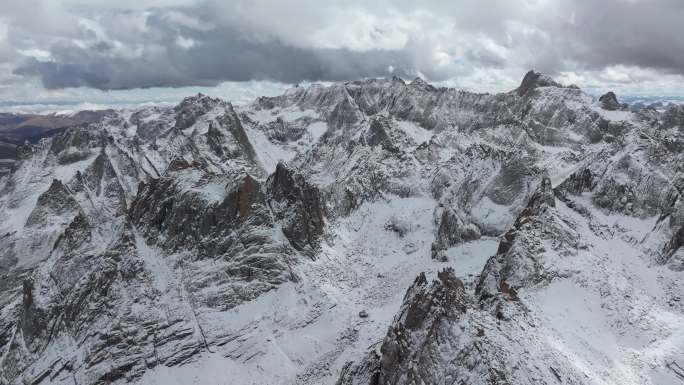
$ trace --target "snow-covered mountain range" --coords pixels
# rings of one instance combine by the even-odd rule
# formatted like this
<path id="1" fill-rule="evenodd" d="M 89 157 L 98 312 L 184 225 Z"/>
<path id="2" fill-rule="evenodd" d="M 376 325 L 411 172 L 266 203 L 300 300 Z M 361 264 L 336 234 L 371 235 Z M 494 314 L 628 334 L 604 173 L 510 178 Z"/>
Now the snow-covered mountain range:
<path id="1" fill-rule="evenodd" d="M 418 78 L 408 84 L 399 78 L 296 87 L 281 96 L 260 98 L 244 108 L 199 93 L 172 107 L 154 107 L 108 112 L 95 122 L 79 125 L 32 145 L 18 146 L 18 160 L 0 184 L 0 384 L 503 384 L 684 384 L 684 105 L 661 111 L 645 107 L 634 113 L 611 92 L 597 99 L 572 86 L 562 86 L 547 76 L 530 71 L 516 90 L 492 96 L 433 86 Z"/>

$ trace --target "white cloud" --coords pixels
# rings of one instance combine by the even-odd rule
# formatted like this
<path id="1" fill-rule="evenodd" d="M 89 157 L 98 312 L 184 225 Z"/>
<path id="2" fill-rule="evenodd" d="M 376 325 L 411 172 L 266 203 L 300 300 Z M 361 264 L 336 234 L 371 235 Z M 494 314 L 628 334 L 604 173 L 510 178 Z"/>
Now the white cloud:
<path id="1" fill-rule="evenodd" d="M 176 37 L 176 44 L 180 47 L 185 49 L 189 49 L 195 46 L 196 44 L 195 40 L 194 40 L 190 38 L 186 38 L 180 35 Z"/>

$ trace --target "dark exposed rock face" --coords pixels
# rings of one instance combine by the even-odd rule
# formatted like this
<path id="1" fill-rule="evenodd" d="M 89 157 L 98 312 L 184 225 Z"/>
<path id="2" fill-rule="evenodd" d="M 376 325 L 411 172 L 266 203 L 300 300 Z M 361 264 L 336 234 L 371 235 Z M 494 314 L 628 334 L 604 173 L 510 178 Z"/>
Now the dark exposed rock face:
<path id="1" fill-rule="evenodd" d="M 59 163 L 67 164 L 84 159 L 95 148 L 103 146 L 106 142 L 106 136 L 101 132 L 94 132 L 86 127 L 75 127 L 56 137 L 51 141 L 50 148 L 50 152 L 58 156 Z M 77 152 L 73 153 L 69 149 L 77 149 Z"/>
<path id="2" fill-rule="evenodd" d="M 471 223 L 466 223 L 455 213 L 449 209 L 445 209 L 442 214 L 436 236 L 436 240 L 431 247 L 432 258 L 444 261 L 446 261 L 446 257 L 444 254 L 444 250 L 452 246 L 465 242 L 479 239 L 481 235 L 480 229 L 475 225 Z"/>
<path id="3" fill-rule="evenodd" d="M 200 93 L 195 96 L 185 98 L 179 105 L 177 105 L 174 109 L 176 113 L 176 121 L 175 128 L 179 130 L 183 130 L 192 126 L 200 116 L 205 114 L 223 102 L 219 99 L 209 97 Z"/>
<path id="4" fill-rule="evenodd" d="M 245 176 L 233 187 L 225 186 L 224 199 L 209 200 L 198 191 L 202 188 L 219 188 L 230 183 L 228 180 L 213 177 L 183 161 L 173 162 L 167 176 L 157 179 L 153 179 L 139 188 L 139 192 L 129 210 L 129 216 L 135 225 L 144 230 L 149 241 L 158 243 L 169 250 L 197 249 L 209 257 L 220 255 L 226 252 L 237 242 L 247 245 L 259 241 L 261 237 L 248 231 L 240 232 L 244 236 L 236 238 L 236 230 L 244 226 L 271 227 L 272 225 L 261 186 L 249 175 Z M 179 182 L 183 177 L 194 182 L 191 189 Z"/>
<path id="5" fill-rule="evenodd" d="M 426 339 L 423 334 L 429 334 L 439 333 L 444 322 L 453 321 L 466 312 L 464 286 L 454 275 L 453 270 L 444 270 L 438 274 L 438 280 L 429 285 L 425 275 L 420 275 L 408 290 L 403 305 L 384 340 L 380 350 L 380 372 L 378 378 L 378 384 L 387 384 L 433 382 L 429 380 L 435 377 L 436 368 L 431 366 L 431 356 L 435 353 L 430 350 L 431 339 Z"/>
<path id="6" fill-rule="evenodd" d="M 56 350 L 54 361 L 46 362 L 47 366 L 38 366 L 39 370 L 24 373 L 25 377 L 37 383 L 48 379 L 58 382 L 75 378 L 92 383 L 108 383 L 117 379 L 133 380 L 149 368 L 157 365 L 182 363 L 183 358 L 202 349 L 200 343 L 187 327 L 183 330 L 184 319 L 176 319 L 170 311 L 171 318 L 164 321 L 151 316 L 154 312 L 144 314 L 135 310 L 135 304 L 128 304 L 125 299 L 134 295 L 142 306 L 156 307 L 161 294 L 153 288 L 154 282 L 145 279 L 147 273 L 141 258 L 136 253 L 134 240 L 129 227 L 103 254 L 93 255 L 77 253 L 66 253 L 56 265 L 50 280 L 43 280 L 38 276 L 25 280 L 20 315 L 23 338 L 30 348 L 26 353 L 38 358 L 48 347 L 48 343 L 66 344 L 70 341 L 76 340 L 91 347 L 86 360 L 79 361 L 68 351 Z M 22 349 L 15 340 L 9 348 L 9 355 L 22 355 Z M 11 360 L 7 375 L 24 368 L 11 366 Z M 174 344 L 186 345 L 180 352 L 175 348 Z M 40 293 L 41 299 L 37 300 L 36 293 Z"/>
<path id="7" fill-rule="evenodd" d="M 620 106 L 616 96 L 614 92 L 610 91 L 605 94 L 599 97 L 599 104 L 600 102 L 602 108 L 608 110 L 615 110 L 619 109 Z"/>
<path id="8" fill-rule="evenodd" d="M 51 223 L 53 217 L 61 217 L 78 214 L 80 207 L 78 203 L 73 197 L 61 180 L 54 179 L 48 190 L 39 196 L 36 206 L 29 216 L 26 225 L 31 226 L 45 225 Z"/>
<path id="9" fill-rule="evenodd" d="M 192 163 L 181 157 L 179 158 L 175 158 L 169 162 L 169 163 L 166 170 L 168 172 L 180 171 L 181 170 L 189 169 L 194 166 L 193 165 Z M 199 167 L 200 165 L 199 163 L 195 163 L 195 166 Z"/>
<path id="10" fill-rule="evenodd" d="M 237 151 L 232 151 L 224 147 L 223 152 L 230 158 L 236 158 L 240 156 L 244 156 L 250 162 L 254 163 L 256 159 L 256 155 L 253 147 L 238 116 L 229 102 L 225 108 L 226 112 L 217 118 L 219 125 L 229 132 L 236 143 Z M 215 134 L 216 142 L 216 146 L 222 146 L 217 134 Z"/>
<path id="11" fill-rule="evenodd" d="M 423 79 L 420 77 L 416 77 L 412 82 L 411 80 L 410 86 L 416 88 L 428 91 L 434 91 L 437 89 L 436 88 L 428 83 Z"/>
<path id="12" fill-rule="evenodd" d="M 669 108 L 666 111 L 663 118 L 663 124 L 665 128 L 670 128 L 677 127 L 681 130 L 684 130 L 684 105 L 676 105 Z"/>
<path id="13" fill-rule="evenodd" d="M 347 129 L 360 121 L 364 118 L 355 102 L 349 94 L 347 90 L 344 88 L 340 90 L 336 90 L 339 95 L 340 95 L 341 101 L 335 104 L 335 106 L 328 115 L 328 124 L 336 129 Z"/>
<path id="14" fill-rule="evenodd" d="M 44 310 L 39 308 L 39 305 L 35 304 L 34 283 L 33 278 L 28 278 L 23 282 L 22 299 L 22 306 L 20 314 L 20 326 L 25 340 L 31 352 L 37 352 L 41 347 L 41 341 L 47 337 L 48 330 L 47 326 L 48 320 L 48 316 Z"/>
<path id="15" fill-rule="evenodd" d="M 254 149 L 236 112 L 231 104 L 222 100 L 199 94 L 195 96 L 186 98 L 172 110 L 172 114 L 165 112 L 159 120 L 170 120 L 175 124 L 172 128 L 165 131 L 153 126 L 151 130 L 162 133 L 158 138 L 151 138 L 155 141 L 171 140 L 175 142 L 174 146 L 182 152 L 175 150 L 170 154 L 173 159 L 182 155 L 205 164 L 216 171 L 222 168 L 216 164 L 231 161 L 239 161 L 256 173 L 262 171 L 257 168 L 256 155 Z M 150 131 L 148 120 L 138 124 L 139 131 L 143 126 L 145 131 Z"/>
<path id="16" fill-rule="evenodd" d="M 519 96 L 525 96 L 530 94 L 535 88 L 540 87 L 563 87 L 561 85 L 549 77 L 538 72 L 531 70 L 524 77 L 520 85 L 516 91 Z"/>
<path id="17" fill-rule="evenodd" d="M 547 205 L 551 207 L 555 207 L 555 199 L 550 178 L 546 175 L 542 180 L 541 185 L 532 197 L 528 206 L 530 212 L 526 213 L 524 210 L 522 214 L 531 215 L 538 212 L 543 205 Z"/>
<path id="18" fill-rule="evenodd" d="M 580 377 L 560 368 L 563 361 L 549 355 L 543 365 L 528 362 L 525 358 L 530 350 L 514 348 L 518 344 L 528 343 L 527 338 L 508 340 L 520 326 L 499 318 L 503 312 L 527 320 L 524 311 L 519 310 L 516 302 L 507 302 L 496 306 L 498 316 L 476 314 L 481 305 L 473 304 L 466 294 L 460 281 L 448 269 L 438 274 L 438 280 L 429 285 L 425 276 L 420 275 L 407 292 L 400 310 L 389 329 L 379 349 L 370 353 L 359 363 L 349 362 L 342 370 L 338 385 L 379 385 L 454 384 L 496 385 L 534 383 L 546 385 L 556 384 L 559 376 L 574 384 L 581 384 Z M 501 346 L 497 341 L 500 337 L 512 343 Z M 523 333 L 534 334 L 534 329 Z"/>
<path id="19" fill-rule="evenodd" d="M 324 230 L 325 220 L 325 209 L 318 189 L 309 183 L 300 175 L 289 169 L 282 163 L 278 163 L 275 172 L 267 181 L 268 188 L 269 204 L 276 220 L 283 222 L 283 232 L 289 239 L 293 247 L 299 250 L 312 252 L 317 249 Z"/>
<path id="20" fill-rule="evenodd" d="M 126 212 L 127 206 L 127 201 L 126 194 L 118 178 L 117 173 L 113 166 L 109 157 L 105 154 L 101 152 L 95 159 L 91 165 L 82 172 L 78 171 L 75 178 L 69 185 L 72 191 L 99 198 L 110 202 L 110 207 L 116 215 L 122 215 Z"/>
<path id="21" fill-rule="evenodd" d="M 603 95 L 599 98 L 599 102 L 602 108 L 606 110 L 612 111 L 621 110 L 628 110 L 629 106 L 628 105 L 619 103 L 617 97 L 614 92 L 610 91 Z"/>
<path id="22" fill-rule="evenodd" d="M 373 147 L 380 146 L 387 151 L 394 152 L 399 152 L 399 149 L 394 145 L 392 140 L 388 132 L 391 130 L 390 123 L 385 119 L 379 118 L 372 121 L 366 139 L 369 146 Z"/>
<path id="23" fill-rule="evenodd" d="M 285 143 L 300 140 L 306 131 L 306 124 L 300 124 L 297 122 L 287 122 L 281 117 L 277 117 L 275 121 L 270 123 L 269 126 L 268 137 L 272 140 Z M 305 121 L 308 119 L 301 119 Z"/>
<path id="24" fill-rule="evenodd" d="M 587 192 L 593 191 L 596 185 L 591 169 L 587 168 L 573 173 L 557 187 L 554 191 L 559 197 L 564 197 L 568 194 L 578 195 Z"/>
<path id="25" fill-rule="evenodd" d="M 84 361 L 75 362 L 73 357 L 59 353 L 57 362 L 26 378 L 39 382 L 48 378 L 59 379 L 74 376 L 89 383 L 109 383 L 117 380 L 134 381 L 148 369 L 159 365 L 172 366 L 186 363 L 202 352 L 213 351 L 212 345 L 221 347 L 230 336 L 223 330 L 214 330 L 197 316 L 201 311 L 224 311 L 251 300 L 286 281 L 298 279 L 289 267 L 297 253 L 290 245 L 279 243 L 274 239 L 274 232 L 283 230 L 293 246 L 312 251 L 323 232 L 323 206 L 317 191 L 300 176 L 282 165 L 268 181 L 268 188 L 248 174 L 233 183 L 202 170 L 201 165 L 178 159 L 172 162 L 165 175 L 142 184 L 127 214 L 130 224 L 125 222 L 114 242 L 99 252 L 90 242 L 93 227 L 82 212 L 74 218 L 55 245 L 55 266 L 50 280 L 38 273 L 23 280 L 21 305 L 17 311 L 21 333 L 2 334 L 2 338 L 22 334 L 23 342 L 13 339 L 7 340 L 9 361 L 4 363 L 3 374 L 13 379 L 24 371 L 26 363 L 38 356 L 53 341 L 77 340 L 88 345 L 91 352 Z M 65 186 L 56 180 L 49 190 L 51 212 L 61 208 L 70 196 Z M 224 184 L 225 192 L 209 196 L 201 191 L 215 190 Z M 159 250 L 165 250 L 167 262 L 159 256 Z M 210 269 L 206 265 L 206 258 L 212 258 Z M 163 304 L 164 314 L 155 311 Z M 137 240 L 139 230 L 144 238 Z M 185 257 L 189 251 L 195 258 Z M 159 280 L 160 269 L 165 278 Z"/>
<path id="26" fill-rule="evenodd" d="M 324 228 L 324 207 L 317 189 L 306 182 L 303 177 L 288 169 L 283 165 L 279 165 L 275 173 L 263 185 L 248 174 L 234 182 L 207 174 L 191 166 L 174 172 L 141 186 L 138 195 L 131 205 L 129 216 L 134 224 L 142 230 L 149 243 L 158 245 L 169 252 L 196 251 L 196 259 L 219 258 L 225 261 L 227 275 L 220 280 L 248 280 L 258 285 L 252 295 L 267 290 L 280 283 L 295 279 L 288 266 L 289 260 L 295 257 L 295 249 L 311 255 L 317 250 Z M 201 189 L 225 189 L 220 195 L 207 197 Z M 276 242 L 275 238 L 280 230 L 287 238 L 289 245 Z"/>
<path id="27" fill-rule="evenodd" d="M 545 176 L 537 190 L 530 199 L 526 208 L 520 213 L 511 229 L 504 234 L 499 244 L 496 255 L 488 260 L 481 274 L 476 290 L 477 295 L 483 300 L 500 294 L 510 299 L 516 299 L 518 290 L 522 287 L 533 285 L 546 279 L 546 273 L 538 252 L 542 249 L 541 240 L 554 236 L 563 237 L 565 242 L 577 242 L 571 230 L 558 223 L 553 219 L 555 203 L 555 199 L 550 179 Z"/>
<path id="28" fill-rule="evenodd" d="M 217 156 L 222 157 L 226 155 L 225 149 L 223 148 L 222 144 L 225 140 L 223 133 L 219 130 L 212 124 L 210 122 L 209 128 L 207 134 L 207 142 L 212 150 L 216 153 Z"/>
<path id="29" fill-rule="evenodd" d="M 443 333 L 446 325 L 459 319 L 466 311 L 466 303 L 464 287 L 461 281 L 454 276 L 453 270 L 446 269 L 438 274 L 438 279 L 429 284 L 424 273 L 420 274 L 406 293 L 402 306 L 389 329 L 381 345 L 378 357 L 373 352 L 367 361 L 359 367 L 347 366 L 337 384 L 361 384 L 376 385 L 433 383 L 444 375 L 435 365 L 434 358 L 439 348 L 435 341 L 447 337 Z"/>

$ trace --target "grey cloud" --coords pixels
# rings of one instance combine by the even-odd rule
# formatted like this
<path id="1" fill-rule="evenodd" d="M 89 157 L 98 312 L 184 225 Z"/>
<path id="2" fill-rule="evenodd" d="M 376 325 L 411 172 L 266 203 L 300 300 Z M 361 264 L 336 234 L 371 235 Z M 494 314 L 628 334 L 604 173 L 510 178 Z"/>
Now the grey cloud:
<path id="1" fill-rule="evenodd" d="M 684 15 L 684 3 L 678 0 L 571 0 L 514 2 L 503 0 L 431 0 L 416 2 L 406 0 L 367 2 L 353 0 L 330 3 L 310 0 L 298 0 L 286 4 L 265 0 L 222 2 L 209 0 L 185 5 L 131 10 L 116 8 L 88 7 L 86 15 L 99 24 L 98 32 L 77 23 L 79 7 L 61 7 L 69 22 L 48 22 L 34 27 L 26 17 L 11 18 L 21 13 L 15 4 L 8 19 L 11 26 L 7 40 L 15 49 L 25 49 L 32 44 L 50 52 L 50 60 L 25 58 L 15 64 L 14 74 L 38 77 L 46 88 L 89 87 L 107 90 L 167 86 L 211 86 L 225 81 L 270 80 L 291 83 L 303 81 L 331 81 L 390 75 L 388 69 L 393 67 L 395 75 L 411 77 L 419 73 L 434 81 L 460 77 L 478 69 L 504 69 L 518 76 L 531 67 L 554 75 L 565 71 L 600 70 L 609 66 L 622 65 L 653 69 L 673 74 L 684 74 L 684 37 L 677 32 Z M 368 38 L 382 40 L 395 28 L 408 34 L 402 47 L 361 49 L 345 48 L 322 48 L 309 38 L 323 27 L 332 26 L 342 32 L 354 26 L 353 13 L 337 12 L 341 9 L 361 10 L 383 25 L 370 25 Z M 39 11 L 35 24 L 49 16 L 46 11 Z M 327 36 L 332 47 L 337 42 L 334 32 Z M 46 5 L 39 0 L 32 0 L 32 7 Z M 428 21 L 417 20 L 425 14 L 432 15 Z M 437 57 L 447 53 L 447 63 Z"/>
<path id="2" fill-rule="evenodd" d="M 118 89 L 172 86 L 214 85 L 226 80 L 239 81 L 263 79 L 291 83 L 303 81 L 342 80 L 371 76 L 385 76 L 389 74 L 388 67 L 393 66 L 398 75 L 411 76 L 411 53 L 405 50 L 375 50 L 359 52 L 346 49 L 309 49 L 292 46 L 273 38 L 265 40 L 256 40 L 226 26 L 205 31 L 172 25 L 162 14 L 153 14 L 147 18 L 147 28 L 154 30 L 154 35 L 161 37 L 144 48 L 142 54 L 136 57 L 126 57 L 113 53 L 113 43 L 100 41 L 86 48 L 73 44 L 62 42 L 51 47 L 52 61 L 40 61 L 32 58 L 26 60 L 15 70 L 15 74 L 39 76 L 47 89 L 84 86 L 102 89 Z M 175 42 L 179 35 L 196 43 L 190 48 L 181 47 Z"/>
<path id="3" fill-rule="evenodd" d="M 569 15 L 574 12 L 574 23 L 568 22 L 569 18 L 544 20 L 541 27 L 551 32 L 553 37 L 552 44 L 562 52 L 559 58 L 575 60 L 582 69 L 598 69 L 612 65 L 627 65 L 659 69 L 684 75 L 684 36 L 681 32 L 681 22 L 684 18 L 684 2 L 678 0 L 640 1 L 611 0 L 613 1 L 563 0 L 560 6 Z"/>

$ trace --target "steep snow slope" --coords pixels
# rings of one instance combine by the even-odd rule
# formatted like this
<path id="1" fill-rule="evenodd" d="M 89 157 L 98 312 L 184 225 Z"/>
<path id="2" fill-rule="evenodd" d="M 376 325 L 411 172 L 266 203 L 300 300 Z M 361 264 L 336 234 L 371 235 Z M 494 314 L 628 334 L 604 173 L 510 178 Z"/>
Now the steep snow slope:
<path id="1" fill-rule="evenodd" d="M 498 95 L 478 94 L 431 86 L 419 78 L 408 84 L 398 78 L 295 88 L 278 97 L 257 99 L 252 105 L 236 109 L 230 103 L 198 94 L 175 106 L 111 112 L 98 121 L 20 149 L 21 157 L 10 174 L 0 179 L 0 209 L 7 214 L 0 223 L 0 383 L 321 384 L 487 383 L 674 384 L 681 380 L 684 308 L 681 298 L 684 244 L 683 166 L 684 110 L 676 106 L 665 112 L 643 109 L 636 114 L 530 71 L 517 90 Z"/>

